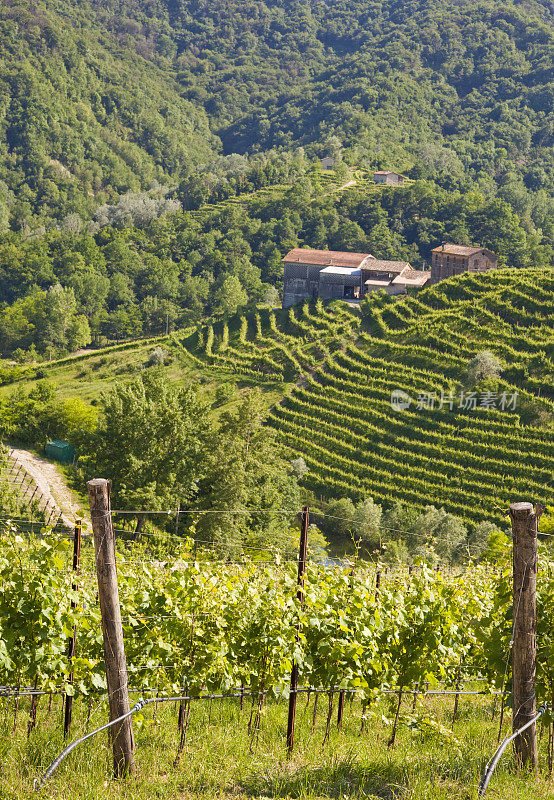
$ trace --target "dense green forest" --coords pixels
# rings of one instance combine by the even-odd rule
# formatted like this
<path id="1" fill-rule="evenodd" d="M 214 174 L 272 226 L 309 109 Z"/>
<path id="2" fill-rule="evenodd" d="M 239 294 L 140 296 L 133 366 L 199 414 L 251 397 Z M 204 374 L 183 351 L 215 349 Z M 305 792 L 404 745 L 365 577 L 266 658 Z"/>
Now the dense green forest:
<path id="1" fill-rule="evenodd" d="M 517 196 L 553 187 L 552 126 L 552 11 L 548 2 L 390 2 L 300 2 L 293 0 L 235 2 L 231 0 L 113 0 L 99 3 L 86 0 L 9 0 L 0 8 L 0 33 L 3 45 L 0 57 L 0 224 L 21 228 L 76 212 L 87 219 L 99 205 L 115 195 L 150 189 L 153 184 L 174 185 L 221 154 L 249 154 L 274 148 L 305 147 L 309 156 L 342 150 L 345 160 L 412 170 L 413 177 L 439 176 L 446 185 L 470 180 L 489 188 L 496 185 Z"/>
<path id="2" fill-rule="evenodd" d="M 278 303 L 283 253 L 298 245 L 372 252 L 376 257 L 408 260 L 417 268 L 429 263 L 430 249 L 443 239 L 486 245 L 499 254 L 501 264 L 520 267 L 551 265 L 554 222 L 552 135 L 552 13 L 547 2 L 380 3 L 210 2 L 123 0 L 119 2 L 5 2 L 0 10 L 0 297 L 0 356 L 22 359 L 68 352 L 90 343 L 155 334 L 199 321 L 205 316 L 224 317 L 249 306 Z M 385 166 L 403 170 L 412 179 L 404 189 L 378 191 L 370 182 L 371 169 Z M 327 152 L 338 160 L 333 180 L 322 174 L 318 159 Z M 339 184 L 354 179 L 357 185 L 339 194 Z"/>
<path id="3" fill-rule="evenodd" d="M 199 322 L 203 317 L 226 318 L 240 310 L 260 304 L 278 305 L 277 289 L 282 279 L 281 255 L 299 245 L 369 252 L 380 258 L 405 259 L 420 267 L 430 260 L 430 249 L 443 239 L 466 242 L 479 241 L 499 254 L 501 264 L 519 267 L 546 266 L 552 263 L 552 248 L 537 231 L 549 225 L 543 210 L 536 209 L 525 224 L 505 200 L 478 192 L 448 191 L 431 182 L 418 181 L 404 188 L 375 191 L 355 187 L 337 195 L 323 192 L 321 173 L 305 173 L 288 191 L 253 195 L 248 201 L 162 215 L 149 221 L 123 224 L 118 220 L 87 233 L 53 229 L 38 237 L 23 239 L 16 233 L 6 234 L 0 242 L 0 317 L 0 353 L 22 360 L 65 353 L 87 344 L 160 333 Z M 307 169 L 302 159 L 290 159 L 289 169 Z"/>

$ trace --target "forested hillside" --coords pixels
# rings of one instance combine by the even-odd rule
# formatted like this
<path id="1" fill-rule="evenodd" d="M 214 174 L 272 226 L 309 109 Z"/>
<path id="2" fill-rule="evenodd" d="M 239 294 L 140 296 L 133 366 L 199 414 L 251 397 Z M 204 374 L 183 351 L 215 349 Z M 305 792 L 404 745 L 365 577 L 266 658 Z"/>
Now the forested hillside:
<path id="1" fill-rule="evenodd" d="M 200 321 L 208 315 L 217 321 L 259 304 L 278 305 L 282 274 L 281 258 L 289 249 L 302 245 L 371 253 L 380 258 L 409 260 L 416 268 L 430 261 L 430 249 L 442 240 L 480 242 L 500 255 L 500 264 L 521 268 L 551 265 L 553 248 L 528 227 L 548 225 L 546 216 L 537 210 L 534 221 L 522 222 L 506 201 L 476 192 L 465 194 L 420 181 L 404 188 L 355 186 L 343 192 L 332 191 L 333 180 L 310 171 L 304 158 L 288 158 L 278 167 L 300 176 L 294 185 L 266 193 L 264 189 L 237 203 L 235 198 L 216 206 L 204 205 L 197 211 L 178 212 L 143 221 L 129 214 L 125 199 L 112 206 L 113 220 L 87 233 L 53 229 L 39 237 L 23 238 L 16 233 L 6 234 L 0 242 L 0 313 L 0 356 L 26 360 L 60 355 L 84 345 L 162 333 Z"/>
<path id="2" fill-rule="evenodd" d="M 109 197 L 149 189 L 154 182 L 175 186 L 201 163 L 211 163 L 218 152 L 244 154 L 303 145 L 309 157 L 333 151 L 352 162 L 410 170 L 413 177 L 436 177 L 447 188 L 468 188 L 472 183 L 505 197 L 520 214 L 531 196 L 553 187 L 552 132 L 552 17 L 550 4 L 533 0 L 524 3 L 478 2 L 320 2 L 219 0 L 204 3 L 191 0 L 123 0 L 119 2 L 89 2 L 85 0 L 9 0 L 0 9 L 0 31 L 3 45 L 0 57 L 0 225 L 17 229 L 76 213 L 86 220 Z"/>
<path id="3" fill-rule="evenodd" d="M 538 268 L 552 265 L 554 220 L 552 82 L 553 20 L 548 3 L 451 2 L 317 3 L 217 0 L 209 3 L 132 0 L 105 3 L 82 0 L 12 0 L 0 8 L 0 321 L 0 356 L 21 361 L 60 355 L 87 345 L 158 334 L 211 317 L 216 320 L 262 303 L 278 305 L 284 253 L 298 246 L 369 252 L 379 258 L 409 260 L 416 269 L 429 263 L 431 248 L 444 239 L 486 246 L 498 254 L 501 266 Z M 411 178 L 402 190 L 374 186 L 373 169 L 386 166 L 404 170 Z M 322 173 L 318 158 L 327 152 L 338 159 L 333 175 Z"/>
<path id="4" fill-rule="evenodd" d="M 164 183 L 212 157 L 219 144 L 210 131 L 205 110 L 183 99 L 172 71 L 142 56 L 138 47 L 121 44 L 94 15 L 86 2 L 6 2 L 0 6 L 0 212 L 0 233 L 10 222 L 15 229 L 24 228 L 37 217 L 45 221 L 74 212 L 86 218 L 110 196 L 147 189 L 157 182 Z"/>

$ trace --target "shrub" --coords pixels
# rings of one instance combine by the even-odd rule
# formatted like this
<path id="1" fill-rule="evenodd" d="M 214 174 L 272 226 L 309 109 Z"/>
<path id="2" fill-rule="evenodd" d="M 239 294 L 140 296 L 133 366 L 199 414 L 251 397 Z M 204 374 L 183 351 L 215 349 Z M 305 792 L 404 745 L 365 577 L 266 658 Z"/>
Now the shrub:
<path id="1" fill-rule="evenodd" d="M 164 349 L 160 347 L 156 347 L 150 354 L 147 363 L 148 367 L 164 365 L 166 362 L 167 357 L 167 353 Z"/>
<path id="2" fill-rule="evenodd" d="M 490 351 L 485 350 L 480 352 L 469 362 L 468 369 L 468 378 L 470 383 L 474 385 L 485 379 L 494 379 L 499 377 L 501 372 L 501 364 L 498 358 Z"/>

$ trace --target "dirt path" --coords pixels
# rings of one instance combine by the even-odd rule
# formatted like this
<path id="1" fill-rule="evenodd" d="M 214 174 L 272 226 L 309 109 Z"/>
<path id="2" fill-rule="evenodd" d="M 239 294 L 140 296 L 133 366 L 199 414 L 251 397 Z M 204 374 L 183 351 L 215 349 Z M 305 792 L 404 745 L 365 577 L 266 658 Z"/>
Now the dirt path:
<path id="1" fill-rule="evenodd" d="M 342 185 L 320 195 L 316 198 L 314 200 L 322 197 L 326 197 L 342 191 L 357 184 L 357 182 L 355 179 L 351 179 Z"/>
<path id="2" fill-rule="evenodd" d="M 28 451 L 18 448 L 11 448 L 9 457 L 22 467 L 35 483 L 42 494 L 45 503 L 58 509 L 61 514 L 61 522 L 68 526 L 73 526 L 77 518 L 82 518 L 85 529 L 91 530 L 90 516 L 85 511 L 76 493 L 69 488 L 64 475 L 57 465 Z"/>
<path id="3" fill-rule="evenodd" d="M 338 188 L 336 191 L 341 191 L 357 184 L 357 180 L 351 179 Z"/>

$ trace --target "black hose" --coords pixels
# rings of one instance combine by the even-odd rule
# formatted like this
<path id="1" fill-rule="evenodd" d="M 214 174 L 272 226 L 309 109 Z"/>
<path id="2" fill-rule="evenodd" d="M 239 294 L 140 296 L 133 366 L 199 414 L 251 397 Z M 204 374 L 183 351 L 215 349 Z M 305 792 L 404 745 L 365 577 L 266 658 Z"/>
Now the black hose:
<path id="1" fill-rule="evenodd" d="M 547 704 L 544 704 L 538 711 L 535 716 L 519 729 L 506 738 L 502 742 L 489 762 L 479 784 L 478 796 L 483 798 L 491 778 L 498 763 L 507 746 L 519 735 L 532 725 L 544 714 L 547 709 Z"/>

